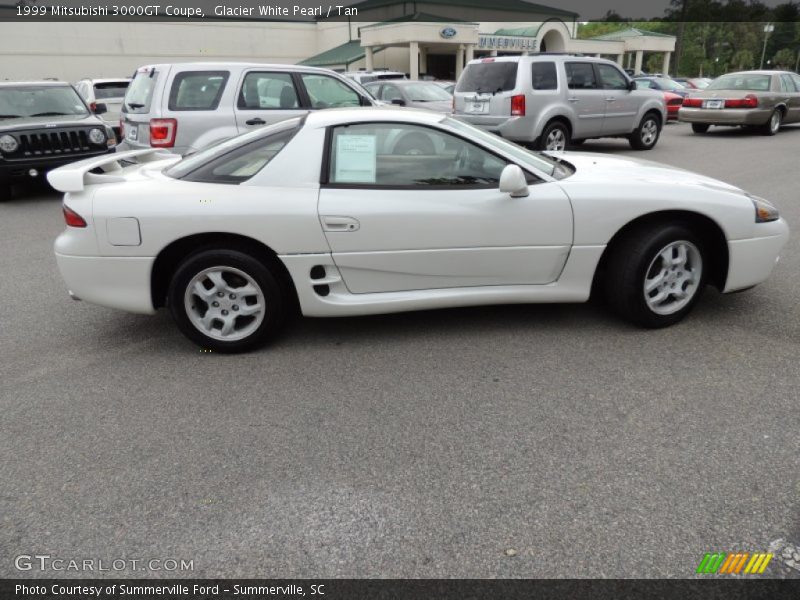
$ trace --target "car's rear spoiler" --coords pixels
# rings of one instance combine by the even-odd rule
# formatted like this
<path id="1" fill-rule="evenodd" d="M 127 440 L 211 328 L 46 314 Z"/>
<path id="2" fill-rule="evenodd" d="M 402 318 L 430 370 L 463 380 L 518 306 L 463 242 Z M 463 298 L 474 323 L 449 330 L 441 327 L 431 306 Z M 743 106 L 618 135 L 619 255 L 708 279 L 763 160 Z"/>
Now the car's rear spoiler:
<path id="1" fill-rule="evenodd" d="M 144 149 L 112 153 L 75 162 L 58 168 L 48 173 L 47 178 L 52 187 L 61 192 L 78 192 L 83 190 L 86 185 L 93 184 L 119 182 L 124 181 L 124 177 L 117 173 L 123 170 L 122 162 L 137 164 L 143 164 L 168 160 L 175 162 L 180 161 L 180 156 L 156 149 Z M 91 173 L 97 169 L 101 169 L 102 173 Z"/>

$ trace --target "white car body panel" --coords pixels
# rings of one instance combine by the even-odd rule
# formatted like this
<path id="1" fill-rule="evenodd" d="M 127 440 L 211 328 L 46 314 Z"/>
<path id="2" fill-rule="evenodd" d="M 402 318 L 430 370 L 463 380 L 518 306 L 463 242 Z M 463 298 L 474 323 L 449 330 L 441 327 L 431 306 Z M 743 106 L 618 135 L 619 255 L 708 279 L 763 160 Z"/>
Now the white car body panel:
<path id="1" fill-rule="evenodd" d="M 60 272 L 75 295 L 87 301 L 134 312 L 153 313 L 152 270 L 157 257 L 169 244 L 195 234 L 228 233 L 256 240 L 274 251 L 289 271 L 305 316 L 346 316 L 483 304 L 585 301 L 589 296 L 595 271 L 609 240 L 630 221 L 655 212 L 681 210 L 706 216 L 720 227 L 726 238 L 730 257 L 724 292 L 742 289 L 766 280 L 789 234 L 786 222 L 755 223 L 753 203 L 741 190 L 713 179 L 649 162 L 587 153 L 565 153 L 560 156 L 578 170 L 561 181 L 539 172 L 542 182 L 530 185 L 528 197 L 513 198 L 496 190 L 347 189 L 319 186 L 326 126 L 385 119 L 434 126 L 445 117 L 411 109 L 376 108 L 313 112 L 289 144 L 261 171 L 241 185 L 193 182 L 170 178 L 160 171 L 178 159 L 161 160 L 150 150 L 103 157 L 104 176 L 90 173 L 92 161 L 82 161 L 51 172 L 50 183 L 67 192 L 64 203 L 87 220 L 87 228 L 68 227 L 56 240 L 55 249 Z M 353 230 L 324 232 L 329 217 L 357 224 Z M 310 270 L 319 265 L 326 267 L 325 279 L 311 279 Z M 133 218 L 138 226 L 141 244 L 119 245 L 133 240 Z M 121 166 L 120 157 L 145 163 Z M 329 286 L 327 296 L 314 291 L 320 285 Z"/>

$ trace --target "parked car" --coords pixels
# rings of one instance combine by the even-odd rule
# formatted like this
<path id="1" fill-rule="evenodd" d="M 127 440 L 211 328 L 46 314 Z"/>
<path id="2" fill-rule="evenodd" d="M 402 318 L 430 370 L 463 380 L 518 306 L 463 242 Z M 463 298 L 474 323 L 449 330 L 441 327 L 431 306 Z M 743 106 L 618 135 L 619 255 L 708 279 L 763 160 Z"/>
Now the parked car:
<path id="1" fill-rule="evenodd" d="M 147 150 L 82 161 L 50 173 L 51 185 L 64 192 L 65 230 L 54 243 L 58 267 L 74 297 L 113 308 L 148 314 L 168 305 L 181 331 L 202 347 L 223 352 L 248 350 L 274 336 L 296 306 L 307 316 L 348 316 L 485 304 L 586 301 L 593 287 L 603 291 L 619 315 L 646 328 L 678 323 L 689 312 L 708 282 L 726 293 L 747 288 L 767 279 L 788 236 L 788 227 L 774 206 L 733 186 L 688 171 L 626 157 L 571 152 L 555 156 L 533 152 L 463 122 L 432 111 L 383 107 L 321 111 L 245 134 L 184 159 Z M 444 151 L 428 155 L 381 153 L 381 139 L 415 134 L 421 130 L 441 138 Z"/>
<path id="2" fill-rule="evenodd" d="M 707 88 L 697 91 L 683 101 L 679 114 L 679 120 L 691 123 L 694 133 L 706 133 L 711 125 L 724 126 L 741 126 L 758 128 L 764 135 L 775 135 L 783 124 L 800 122 L 800 75 L 784 71 L 743 71 L 720 76 L 711 82 Z"/>
<path id="3" fill-rule="evenodd" d="M 166 148 L 178 154 L 189 153 L 259 127 L 307 113 L 312 110 L 336 107 L 371 106 L 376 102 L 359 85 L 330 70 L 304 66 L 249 63 L 183 63 L 148 65 L 138 69 L 128 89 L 122 108 L 121 126 L 125 149 Z"/>
<path id="4" fill-rule="evenodd" d="M 421 108 L 446 113 L 452 112 L 452 104 L 453 96 L 436 83 L 428 81 L 396 80 L 372 82 L 364 87 L 377 98 L 387 103 L 410 107 Z"/>
<path id="5" fill-rule="evenodd" d="M 379 69 L 370 71 L 364 70 L 348 72 L 344 72 L 343 75 L 363 85 L 381 80 L 401 80 L 406 79 L 406 75 L 403 73 L 386 69 Z"/>
<path id="6" fill-rule="evenodd" d="M 698 89 L 705 89 L 712 80 L 713 79 L 707 78 L 693 78 L 675 77 L 674 81 L 678 82 L 689 90 Z"/>
<path id="7" fill-rule="evenodd" d="M 659 77 L 638 77 L 634 79 L 639 89 L 651 89 L 664 92 L 667 91 L 684 97 L 689 94 L 689 90 L 679 83 L 669 78 Z"/>
<path id="8" fill-rule="evenodd" d="M 638 89 L 616 64 L 605 59 L 559 54 L 538 54 L 529 56 L 515 56 L 477 59 L 469 62 L 457 83 L 454 96 L 454 115 L 465 121 L 517 142 L 532 144 L 541 149 L 563 150 L 572 142 L 601 137 L 627 137 L 634 148 L 645 150 L 654 148 L 666 118 L 666 108 L 662 94 Z"/>
<path id="9" fill-rule="evenodd" d="M 115 130 L 115 134 L 119 137 L 119 130 L 120 112 L 124 96 L 131 81 L 129 77 L 119 79 L 82 79 L 75 84 L 75 88 L 89 106 L 92 112 L 99 113 L 104 121 Z"/>
<path id="10" fill-rule="evenodd" d="M 683 97 L 672 92 L 667 91 L 663 92 L 665 102 L 667 107 L 668 121 L 677 121 L 678 117 L 678 112 L 682 105 Z"/>
<path id="11" fill-rule="evenodd" d="M 114 152 L 116 141 L 113 130 L 91 111 L 73 87 L 68 83 L 48 81 L 34 82 L 12 82 L 2 81 L 0 85 L 0 200 L 11 198 L 11 187 L 14 182 L 36 179 L 51 169 L 79 159 Z"/>

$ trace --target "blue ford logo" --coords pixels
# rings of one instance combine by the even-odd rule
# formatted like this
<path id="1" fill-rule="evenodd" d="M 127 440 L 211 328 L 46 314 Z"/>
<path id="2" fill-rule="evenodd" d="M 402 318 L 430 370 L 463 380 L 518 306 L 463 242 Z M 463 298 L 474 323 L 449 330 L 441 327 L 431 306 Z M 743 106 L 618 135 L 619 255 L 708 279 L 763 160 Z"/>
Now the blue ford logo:
<path id="1" fill-rule="evenodd" d="M 441 29 L 440 33 L 441 37 L 446 39 L 453 38 L 457 33 L 456 29 L 452 27 L 446 27 L 442 29 Z"/>

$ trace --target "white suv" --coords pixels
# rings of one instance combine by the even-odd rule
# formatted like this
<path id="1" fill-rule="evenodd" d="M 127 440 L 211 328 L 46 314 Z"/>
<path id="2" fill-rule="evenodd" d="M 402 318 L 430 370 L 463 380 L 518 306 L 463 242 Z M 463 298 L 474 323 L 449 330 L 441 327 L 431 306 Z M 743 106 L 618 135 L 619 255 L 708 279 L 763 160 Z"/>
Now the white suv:
<path id="1" fill-rule="evenodd" d="M 615 63 L 604 59 L 564 54 L 543 53 L 528 56 L 487 58 L 470 61 L 458 80 L 454 93 L 454 115 L 458 118 L 514 141 L 536 145 L 539 149 L 562 150 L 571 143 L 577 144 L 586 139 L 604 137 L 626 137 L 634 148 L 645 150 L 654 148 L 666 118 L 666 109 L 663 93 L 652 90 L 639 89 Z"/>
<path id="2" fill-rule="evenodd" d="M 282 64 L 236 63 L 178 63 L 149 65 L 138 69 L 129 87 L 122 106 L 120 123 L 123 149 L 166 148 L 181 155 L 192 152 L 264 125 L 303 115 L 311 110 L 338 107 L 373 106 L 377 103 L 357 84 L 328 69 Z"/>

